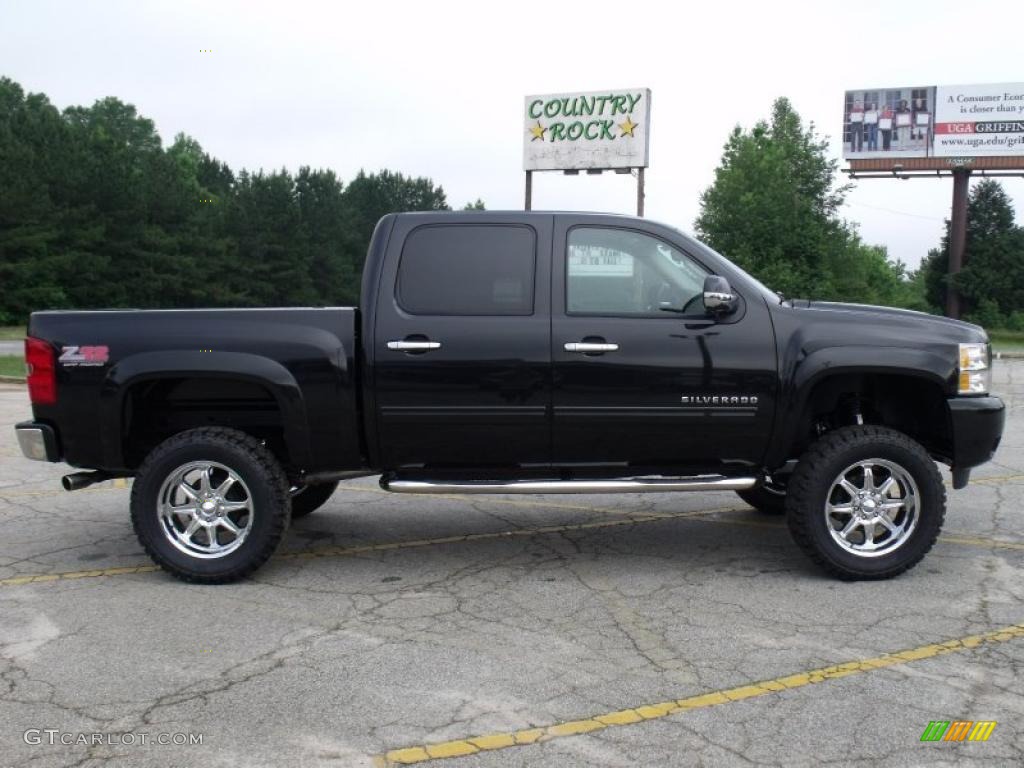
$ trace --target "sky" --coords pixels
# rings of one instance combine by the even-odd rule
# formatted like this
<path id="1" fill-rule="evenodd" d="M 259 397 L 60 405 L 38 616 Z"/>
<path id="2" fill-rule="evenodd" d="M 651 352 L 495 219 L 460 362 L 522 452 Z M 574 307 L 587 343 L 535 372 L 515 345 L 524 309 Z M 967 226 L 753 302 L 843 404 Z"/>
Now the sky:
<path id="1" fill-rule="evenodd" d="M 44 92 L 60 109 L 112 95 L 132 104 L 154 121 L 166 144 L 183 131 L 234 169 L 331 168 L 345 181 L 361 170 L 389 169 L 431 178 L 443 187 L 453 208 L 481 197 L 491 210 L 523 207 L 522 110 L 526 94 L 647 87 L 653 90 L 646 215 L 690 231 L 730 130 L 768 117 L 773 99 L 786 95 L 803 118 L 831 139 L 831 154 L 838 159 L 844 90 L 871 87 L 1024 81 L 1024 7 L 1014 3 L 899 0 L 847 2 L 622 2 L 546 0 L 531 3 L 489 2 L 257 2 L 0 0 L 0 72 L 32 92 Z M 912 267 L 938 242 L 951 206 L 952 181 L 947 179 L 857 181 L 842 212 L 869 243 L 879 244 Z M 627 175 L 565 176 L 557 173 L 534 174 L 533 208 L 635 212 L 635 181 Z M 1024 178 L 1003 179 L 1020 221 L 1024 220 Z"/>

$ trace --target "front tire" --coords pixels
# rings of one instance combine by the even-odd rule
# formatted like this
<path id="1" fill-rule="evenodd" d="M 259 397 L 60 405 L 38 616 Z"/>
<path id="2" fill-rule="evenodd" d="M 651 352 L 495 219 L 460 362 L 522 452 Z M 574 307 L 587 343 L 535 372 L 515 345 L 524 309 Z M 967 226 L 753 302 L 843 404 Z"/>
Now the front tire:
<path id="1" fill-rule="evenodd" d="M 864 425 L 846 427 L 828 433 L 813 444 L 798 463 L 787 487 L 787 520 L 794 540 L 810 558 L 830 574 L 844 580 L 874 580 L 891 578 L 915 566 L 933 546 L 944 522 L 946 499 L 945 488 L 934 463 L 922 446 L 904 434 L 885 427 Z"/>
<path id="2" fill-rule="evenodd" d="M 143 462 L 132 488 L 131 509 L 132 524 L 143 548 L 158 565 L 182 581 L 207 584 L 228 583 L 244 578 L 263 564 L 276 549 L 288 525 L 291 510 L 287 481 L 278 461 L 266 447 L 248 434 L 225 428 L 200 428 L 179 433 L 157 446 Z"/>

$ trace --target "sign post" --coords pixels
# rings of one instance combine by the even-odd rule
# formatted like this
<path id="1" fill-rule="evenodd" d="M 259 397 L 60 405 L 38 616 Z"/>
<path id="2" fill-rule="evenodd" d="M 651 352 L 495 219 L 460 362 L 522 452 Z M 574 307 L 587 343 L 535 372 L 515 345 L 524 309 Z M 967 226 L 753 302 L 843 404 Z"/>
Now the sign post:
<path id="1" fill-rule="evenodd" d="M 948 274 L 952 276 L 961 270 L 969 256 L 966 252 L 966 235 L 969 181 L 972 176 L 1024 176 L 1024 83 L 1006 84 L 903 87 L 846 91 L 843 131 L 843 155 L 851 167 L 843 170 L 852 178 L 896 178 L 900 179 L 953 177 L 953 196 L 950 223 Z M 956 289 L 951 284 L 947 289 L 946 314 L 958 319 L 964 309 Z"/>
<path id="2" fill-rule="evenodd" d="M 626 89 L 527 96 L 524 100 L 523 147 L 523 166 L 525 174 L 524 208 L 529 211 L 532 206 L 533 171 L 561 171 L 568 174 L 577 174 L 582 170 L 593 176 L 607 170 L 637 174 L 637 215 L 643 217 L 645 170 L 649 165 L 650 90 L 645 88 Z"/>
<path id="3" fill-rule="evenodd" d="M 637 171 L 637 217 L 644 217 L 645 191 L 645 177 L 644 168 L 640 167 Z"/>

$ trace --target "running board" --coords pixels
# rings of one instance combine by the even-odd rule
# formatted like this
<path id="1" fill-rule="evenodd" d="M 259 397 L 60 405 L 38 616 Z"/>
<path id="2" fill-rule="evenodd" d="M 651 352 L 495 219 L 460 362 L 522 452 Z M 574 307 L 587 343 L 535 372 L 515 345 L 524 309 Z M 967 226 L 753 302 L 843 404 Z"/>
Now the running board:
<path id="1" fill-rule="evenodd" d="M 648 476 L 605 479 L 480 481 L 442 481 L 403 479 L 399 477 L 381 476 L 380 486 L 385 490 L 397 493 L 416 494 L 547 494 L 566 493 L 586 494 L 704 491 L 734 491 L 752 489 L 759 481 L 754 477 L 728 477 L 721 475 L 701 475 L 685 477 Z"/>

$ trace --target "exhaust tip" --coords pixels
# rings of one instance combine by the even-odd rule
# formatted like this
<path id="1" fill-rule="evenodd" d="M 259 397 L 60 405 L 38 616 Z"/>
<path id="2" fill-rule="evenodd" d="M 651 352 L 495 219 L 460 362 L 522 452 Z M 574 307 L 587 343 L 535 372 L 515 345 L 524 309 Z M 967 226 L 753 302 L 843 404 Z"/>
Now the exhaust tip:
<path id="1" fill-rule="evenodd" d="M 79 490 L 111 478 L 108 473 L 100 471 L 94 471 L 92 472 L 77 472 L 66 475 L 61 478 L 61 484 L 66 491 L 72 491 Z"/>

